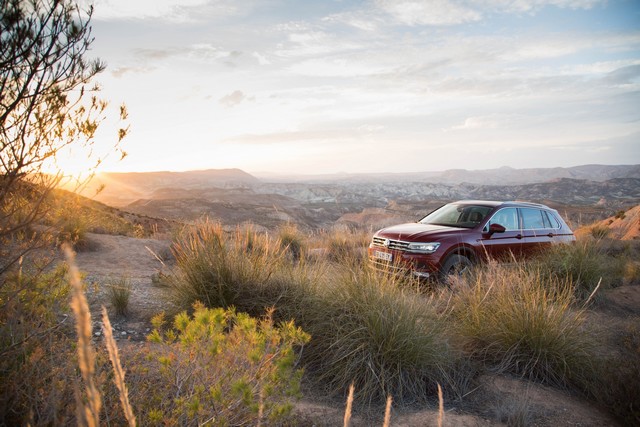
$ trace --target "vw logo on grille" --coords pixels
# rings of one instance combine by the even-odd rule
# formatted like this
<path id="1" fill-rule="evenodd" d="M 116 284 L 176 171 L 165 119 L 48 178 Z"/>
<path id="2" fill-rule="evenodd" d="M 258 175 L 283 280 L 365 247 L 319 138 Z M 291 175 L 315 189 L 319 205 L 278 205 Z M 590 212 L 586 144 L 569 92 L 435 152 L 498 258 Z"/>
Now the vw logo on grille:
<path id="1" fill-rule="evenodd" d="M 383 246 L 388 248 L 390 244 L 390 240 L 388 239 L 384 239 L 383 244 Z"/>

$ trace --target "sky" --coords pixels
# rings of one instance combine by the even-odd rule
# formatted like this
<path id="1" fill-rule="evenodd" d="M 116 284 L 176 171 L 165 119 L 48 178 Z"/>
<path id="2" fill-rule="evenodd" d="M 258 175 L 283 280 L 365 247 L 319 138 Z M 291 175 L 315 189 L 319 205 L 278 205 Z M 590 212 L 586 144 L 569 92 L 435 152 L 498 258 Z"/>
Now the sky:
<path id="1" fill-rule="evenodd" d="M 548 167 L 567 167 L 585 164 L 640 164 L 640 0 L 101 0 L 83 0 L 95 8 L 91 22 L 95 39 L 89 56 L 101 58 L 108 66 L 96 79 L 113 108 L 126 103 L 131 130 L 123 145 L 129 156 L 117 163 L 115 156 L 105 160 L 103 171 L 145 171 L 238 168 L 253 174 L 306 174 L 440 171 L 453 168 L 472 169 Z M 113 123 L 105 122 L 96 140 L 105 147 L 113 143 Z"/>

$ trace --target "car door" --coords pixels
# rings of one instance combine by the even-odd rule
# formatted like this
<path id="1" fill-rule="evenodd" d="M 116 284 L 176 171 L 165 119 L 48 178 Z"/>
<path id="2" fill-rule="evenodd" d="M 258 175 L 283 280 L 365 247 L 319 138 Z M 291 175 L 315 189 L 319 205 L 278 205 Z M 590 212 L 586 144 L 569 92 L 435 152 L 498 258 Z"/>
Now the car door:
<path id="1" fill-rule="evenodd" d="M 514 207 L 509 207 L 501 209 L 494 213 L 484 226 L 480 241 L 484 251 L 484 255 L 489 259 L 506 260 L 520 257 L 522 253 L 523 234 L 520 225 L 518 209 Z M 499 233 L 489 233 L 489 228 L 491 224 L 498 224 L 504 227 L 506 231 Z"/>
<path id="2" fill-rule="evenodd" d="M 557 232 L 557 227 L 554 227 L 551 219 L 545 210 L 536 208 L 519 208 L 522 221 L 523 235 L 522 248 L 523 254 L 530 255 L 542 250 L 553 243 Z"/>

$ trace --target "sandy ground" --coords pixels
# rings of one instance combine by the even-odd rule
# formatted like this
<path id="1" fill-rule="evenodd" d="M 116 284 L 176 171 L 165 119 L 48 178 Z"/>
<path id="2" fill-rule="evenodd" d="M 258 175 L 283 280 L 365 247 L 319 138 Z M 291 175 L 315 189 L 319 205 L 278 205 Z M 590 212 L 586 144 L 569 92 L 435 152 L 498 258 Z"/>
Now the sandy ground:
<path id="1" fill-rule="evenodd" d="M 123 277 L 129 278 L 132 288 L 129 315 L 125 318 L 112 318 L 118 340 L 133 344 L 143 340 L 150 329 L 149 318 L 166 308 L 165 289 L 152 285 L 152 276 L 161 271 L 168 271 L 153 253 L 165 258 L 168 252 L 169 242 L 150 239 L 140 239 L 118 236 L 89 234 L 92 250 L 79 252 L 76 261 L 80 270 L 86 274 L 85 281 L 89 284 L 88 295 L 94 320 L 102 303 L 108 305 L 106 294 L 107 287 Z M 473 413 L 464 413 L 455 403 L 445 402 L 444 426 L 456 426 L 465 427 L 507 425 L 506 415 L 500 416 L 510 405 L 525 405 L 530 416 L 526 425 L 543 426 L 618 426 L 619 424 L 601 408 L 567 392 L 505 376 L 489 375 L 482 378 L 482 385 L 471 398 L 475 403 Z M 337 426 L 343 424 L 344 403 L 335 401 L 317 400 L 307 397 L 298 404 L 296 409 L 302 426 Z M 438 426 L 438 408 L 393 408 L 391 426 Z M 611 302 L 615 316 L 640 315 L 640 286 L 625 286 L 614 290 L 607 297 Z M 355 427 L 377 425 L 383 425 L 384 408 L 372 411 L 373 415 L 354 413 L 351 425 Z"/>

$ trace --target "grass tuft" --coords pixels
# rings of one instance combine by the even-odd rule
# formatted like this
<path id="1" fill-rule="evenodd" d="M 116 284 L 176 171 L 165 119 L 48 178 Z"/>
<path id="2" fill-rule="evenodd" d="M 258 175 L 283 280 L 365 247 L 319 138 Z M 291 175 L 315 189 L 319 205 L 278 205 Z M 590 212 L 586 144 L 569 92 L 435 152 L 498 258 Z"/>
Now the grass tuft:
<path id="1" fill-rule="evenodd" d="M 129 277 L 124 276 L 108 286 L 108 297 L 112 307 L 117 315 L 126 316 L 129 311 L 129 304 L 132 290 L 132 286 Z"/>
<path id="2" fill-rule="evenodd" d="M 594 338 L 584 330 L 584 308 L 574 306 L 574 292 L 572 283 L 568 280 L 548 279 L 538 271 L 527 269 L 521 266 L 509 267 L 492 263 L 483 269 L 479 269 L 465 288 L 461 287 L 453 298 L 453 313 L 458 333 L 466 342 L 466 351 L 496 369 L 513 373 L 530 379 L 561 386 L 566 386 L 592 371 L 594 356 Z"/>
<path id="3" fill-rule="evenodd" d="M 428 301 L 412 292 L 405 290 L 394 276 L 382 276 L 361 265 L 343 269 L 333 283 L 329 283 L 320 289 L 316 304 L 308 308 L 305 327 L 313 337 L 307 353 L 309 366 L 318 382 L 330 393 L 338 394 L 354 382 L 359 400 L 382 402 L 391 394 L 399 402 L 422 401 L 430 395 L 435 396 L 436 383 L 446 376 L 452 355 L 445 333 L 445 325 L 442 318 Z"/>
<path id="4" fill-rule="evenodd" d="M 605 289 L 622 284 L 620 278 L 624 276 L 624 272 L 628 264 L 626 257 L 614 252 L 613 248 L 605 241 L 586 239 L 571 245 L 556 245 L 543 252 L 530 264 L 534 270 L 543 273 L 544 280 L 553 282 L 568 280 L 573 284 L 577 299 L 584 300 L 589 297 L 600 282 Z"/>

